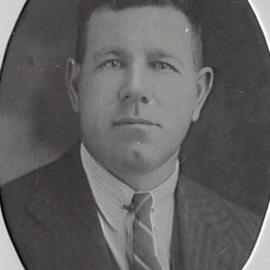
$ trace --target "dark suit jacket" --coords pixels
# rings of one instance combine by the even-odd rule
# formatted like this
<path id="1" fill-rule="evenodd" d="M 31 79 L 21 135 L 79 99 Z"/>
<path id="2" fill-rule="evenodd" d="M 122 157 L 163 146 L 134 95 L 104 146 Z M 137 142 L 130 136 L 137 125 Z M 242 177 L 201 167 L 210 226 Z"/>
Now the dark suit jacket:
<path id="1" fill-rule="evenodd" d="M 29 174 L 3 186 L 1 191 L 4 214 L 11 236 L 25 266 L 30 270 L 113 270 L 118 268 L 105 240 L 98 220 L 96 206 L 81 163 L 78 147 L 74 147 L 60 159 Z M 260 223 L 256 217 L 204 187 L 181 176 L 175 194 L 175 209 L 174 224 L 171 248 L 171 269 L 176 270 L 237 270 L 241 268 L 250 254 L 260 228 Z"/>

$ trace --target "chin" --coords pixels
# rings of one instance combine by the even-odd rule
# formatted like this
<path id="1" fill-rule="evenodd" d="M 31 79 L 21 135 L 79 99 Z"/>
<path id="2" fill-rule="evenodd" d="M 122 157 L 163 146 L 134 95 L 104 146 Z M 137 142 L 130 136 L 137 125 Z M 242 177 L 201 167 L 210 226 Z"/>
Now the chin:
<path id="1" fill-rule="evenodd" d="M 153 151 L 152 147 L 148 147 L 141 145 L 136 145 L 134 147 L 120 151 L 123 153 L 118 152 L 119 160 L 119 165 L 122 170 L 123 168 L 127 171 L 131 171 L 139 173 L 146 173 L 155 169 L 156 168 L 161 166 L 163 162 L 159 161 L 160 160 L 156 158 L 161 155 L 159 154 L 154 151 Z"/>

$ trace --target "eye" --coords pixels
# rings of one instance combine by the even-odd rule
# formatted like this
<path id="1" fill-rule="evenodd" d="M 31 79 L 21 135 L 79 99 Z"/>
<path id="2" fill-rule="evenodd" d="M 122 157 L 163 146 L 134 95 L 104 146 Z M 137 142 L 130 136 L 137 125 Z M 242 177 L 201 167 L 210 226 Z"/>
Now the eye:
<path id="1" fill-rule="evenodd" d="M 171 70 L 177 72 L 179 71 L 172 65 L 166 62 L 160 61 L 154 61 L 156 62 L 151 62 L 150 64 L 151 68 L 153 68 L 155 70 L 165 70 L 163 71 L 169 70 L 167 71 Z"/>
<path id="2" fill-rule="evenodd" d="M 104 69 L 105 68 L 116 69 L 120 69 L 124 67 L 124 65 L 123 61 L 122 61 L 118 59 L 111 59 L 107 60 L 100 64 L 99 67 L 100 68 Z"/>

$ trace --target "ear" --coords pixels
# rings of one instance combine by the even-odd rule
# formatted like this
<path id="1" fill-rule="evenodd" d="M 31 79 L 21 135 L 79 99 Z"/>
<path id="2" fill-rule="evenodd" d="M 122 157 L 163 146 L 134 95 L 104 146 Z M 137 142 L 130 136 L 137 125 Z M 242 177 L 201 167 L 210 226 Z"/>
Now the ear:
<path id="1" fill-rule="evenodd" d="M 198 72 L 197 77 L 197 97 L 195 109 L 194 108 L 192 119 L 194 122 L 198 120 L 200 116 L 201 111 L 203 107 L 212 88 L 214 79 L 214 73 L 212 68 L 210 67 L 204 67 Z"/>
<path id="2" fill-rule="evenodd" d="M 79 96 L 78 81 L 80 73 L 80 65 L 76 63 L 74 59 L 70 57 L 71 58 L 68 58 L 66 65 L 66 72 L 65 76 L 67 89 L 68 91 L 69 99 L 70 99 L 73 110 L 78 113 L 79 111 Z"/>

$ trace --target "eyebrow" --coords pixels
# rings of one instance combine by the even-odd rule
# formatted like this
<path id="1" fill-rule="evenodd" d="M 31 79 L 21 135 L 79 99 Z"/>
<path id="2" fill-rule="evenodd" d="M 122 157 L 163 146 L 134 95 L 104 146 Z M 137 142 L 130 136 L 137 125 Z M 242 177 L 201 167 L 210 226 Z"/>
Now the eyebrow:
<path id="1" fill-rule="evenodd" d="M 93 57 L 94 61 L 102 57 L 109 55 L 113 55 L 119 57 L 128 57 L 127 53 L 124 49 L 120 48 L 112 47 L 104 47 L 100 49 L 95 51 L 93 55 Z"/>

